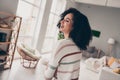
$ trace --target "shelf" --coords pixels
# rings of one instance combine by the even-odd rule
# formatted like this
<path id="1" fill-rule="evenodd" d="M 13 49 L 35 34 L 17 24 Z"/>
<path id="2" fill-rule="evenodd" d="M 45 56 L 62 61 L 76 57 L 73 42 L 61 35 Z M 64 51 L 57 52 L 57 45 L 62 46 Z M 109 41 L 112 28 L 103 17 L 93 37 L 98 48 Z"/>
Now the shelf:
<path id="1" fill-rule="evenodd" d="M 6 27 L 8 28 L 6 28 L 0 27 L 0 30 L 14 30 L 11 28 Z"/>
<path id="2" fill-rule="evenodd" d="M 2 62 L 0 62 L 0 66 L 3 65 L 7 64 L 6 63 L 6 61 Z"/>
<path id="3" fill-rule="evenodd" d="M 4 70 L 7 69 L 11 68 L 9 67 L 11 66 L 7 64 L 5 65 L 4 66 Z"/>
<path id="4" fill-rule="evenodd" d="M 3 54 L 5 55 L 0 55 L 0 61 L 1 59 L 0 64 L 1 62 L 2 61 L 3 61 L 7 58 L 8 54 Z"/>
<path id="5" fill-rule="evenodd" d="M 5 70 L 10 68 L 10 64 L 6 64 L 8 63 L 5 61 L 4 62 L 0 62 L 0 70 Z"/>
<path id="6" fill-rule="evenodd" d="M 0 45 L 5 44 L 10 44 L 12 42 L 0 42 Z"/>
<path id="7" fill-rule="evenodd" d="M 6 12 L 1 12 L 0 10 L 0 33 L 1 31 L 0 40 L 1 38 L 0 45 L 0 49 L 4 51 L 6 51 L 7 54 L 3 55 L 0 55 L 0 59 L 4 61 L 2 62 L 1 60 L 0 65 L 0 69 L 4 70 L 7 69 L 11 68 L 11 67 L 13 60 L 16 47 L 18 37 L 21 25 L 22 19 L 23 18 L 12 14 L 10 14 Z M 1 33 L 5 33 L 5 37 L 4 34 Z"/>

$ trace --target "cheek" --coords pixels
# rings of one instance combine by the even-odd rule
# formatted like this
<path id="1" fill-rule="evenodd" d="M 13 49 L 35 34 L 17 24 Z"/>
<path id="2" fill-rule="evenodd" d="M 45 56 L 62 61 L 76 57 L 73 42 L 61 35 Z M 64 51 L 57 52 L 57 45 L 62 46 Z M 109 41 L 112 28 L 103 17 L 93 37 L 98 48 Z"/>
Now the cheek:
<path id="1" fill-rule="evenodd" d="M 65 23 L 64 26 L 59 29 L 60 31 L 65 32 L 70 32 L 72 29 L 72 25 L 67 23 Z"/>
<path id="2" fill-rule="evenodd" d="M 72 30 L 72 25 L 68 25 L 67 27 L 66 25 L 66 31 L 69 32 Z"/>
<path id="3" fill-rule="evenodd" d="M 69 24 L 68 27 L 69 30 L 72 30 L 72 24 Z"/>

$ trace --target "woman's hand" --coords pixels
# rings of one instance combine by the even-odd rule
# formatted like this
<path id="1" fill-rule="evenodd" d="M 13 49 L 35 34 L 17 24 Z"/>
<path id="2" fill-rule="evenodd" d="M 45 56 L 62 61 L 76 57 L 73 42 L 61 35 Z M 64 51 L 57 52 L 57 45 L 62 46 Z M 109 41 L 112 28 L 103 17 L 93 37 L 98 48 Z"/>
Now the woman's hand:
<path id="1" fill-rule="evenodd" d="M 49 60 L 46 58 L 42 58 L 41 61 L 42 64 L 46 66 L 48 66 Z"/>

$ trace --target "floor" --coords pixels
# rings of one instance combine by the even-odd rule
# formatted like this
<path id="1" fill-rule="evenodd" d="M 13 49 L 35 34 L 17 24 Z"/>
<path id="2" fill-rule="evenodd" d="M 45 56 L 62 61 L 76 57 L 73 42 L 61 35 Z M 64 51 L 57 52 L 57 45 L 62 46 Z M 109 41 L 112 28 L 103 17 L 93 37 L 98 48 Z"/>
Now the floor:
<path id="1" fill-rule="evenodd" d="M 36 68 L 34 69 L 27 69 L 25 68 L 21 65 L 19 60 L 14 60 L 11 70 L 6 70 L 2 72 L 0 72 L 0 80 L 44 80 L 44 75 L 43 75 L 45 68 L 44 64 L 43 66 L 40 60 Z M 99 74 L 87 69 L 86 69 L 85 65 L 83 61 L 81 61 L 80 77 L 80 80 L 98 80 L 98 78 Z"/>
<path id="2" fill-rule="evenodd" d="M 3 70 L 5 71 L 0 71 L 0 80 L 8 80 L 9 75 L 10 71 L 11 70 Z"/>

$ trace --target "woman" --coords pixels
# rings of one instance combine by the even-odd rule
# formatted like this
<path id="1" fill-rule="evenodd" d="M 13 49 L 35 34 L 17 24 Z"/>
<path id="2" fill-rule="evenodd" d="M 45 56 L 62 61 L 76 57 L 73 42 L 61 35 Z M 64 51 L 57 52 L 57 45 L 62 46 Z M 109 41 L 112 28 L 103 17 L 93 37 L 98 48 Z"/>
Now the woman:
<path id="1" fill-rule="evenodd" d="M 46 80 L 52 80 L 54 78 L 56 80 L 78 80 L 79 76 L 80 64 L 80 60 L 82 55 L 81 51 L 86 49 L 89 44 L 90 40 L 92 39 L 92 35 L 91 30 L 87 17 L 74 8 L 70 8 L 61 14 L 61 18 L 57 26 L 59 27 L 60 33 L 61 31 L 64 35 L 64 39 L 60 40 L 59 40 L 54 49 L 54 52 L 53 52 L 47 68 L 45 72 L 45 76 Z"/>

